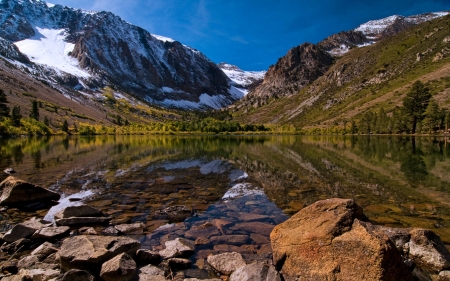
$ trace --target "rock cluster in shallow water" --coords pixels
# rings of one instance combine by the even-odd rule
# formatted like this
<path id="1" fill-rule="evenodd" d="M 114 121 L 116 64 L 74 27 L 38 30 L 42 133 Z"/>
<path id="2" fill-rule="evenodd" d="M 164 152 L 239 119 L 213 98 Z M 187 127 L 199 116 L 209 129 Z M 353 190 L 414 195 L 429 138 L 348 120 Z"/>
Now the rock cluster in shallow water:
<path id="1" fill-rule="evenodd" d="M 98 228 L 98 223 L 107 223 L 111 219 L 98 209 L 85 205 L 66 208 L 55 215 L 56 224 L 35 218 L 17 224 L 5 233 L 1 234 L 0 268 L 3 280 L 211 280 L 329 280 L 450 280 L 450 254 L 438 236 L 430 230 L 413 228 L 400 229 L 374 225 L 365 217 L 361 208 L 351 199 L 330 199 L 317 202 L 305 208 L 283 223 L 276 226 L 263 222 L 268 218 L 264 215 L 242 212 L 236 209 L 232 214 L 241 218 L 240 223 L 231 223 L 232 218 L 200 221 L 188 229 L 184 223 L 170 224 L 146 235 L 144 230 L 150 222 L 111 225 Z M 77 223 L 59 227 L 61 219 Z M 230 200 L 228 208 L 238 208 Z M 270 233 L 271 241 L 266 237 Z M 262 246 L 258 249 L 254 243 Z"/>

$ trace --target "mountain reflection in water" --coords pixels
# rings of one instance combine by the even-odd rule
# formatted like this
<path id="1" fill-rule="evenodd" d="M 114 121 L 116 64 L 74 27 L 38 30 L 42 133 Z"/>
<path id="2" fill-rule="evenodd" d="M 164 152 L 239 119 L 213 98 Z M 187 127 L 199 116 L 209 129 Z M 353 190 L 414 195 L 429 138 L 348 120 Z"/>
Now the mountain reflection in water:
<path id="1" fill-rule="evenodd" d="M 440 235 L 444 243 L 450 243 L 450 170 L 449 144 L 445 138 L 417 137 L 333 136 L 110 136 L 84 137 L 69 137 L 0 139 L 0 170 L 11 167 L 17 171 L 17 177 L 62 193 L 61 205 L 81 204 L 68 199 L 76 197 L 83 202 L 100 209 L 113 218 L 112 224 L 141 222 L 145 225 L 144 234 L 133 235 L 142 242 L 144 247 L 158 249 L 170 238 L 185 237 L 190 239 L 215 237 L 212 244 L 202 246 L 196 254 L 199 258 L 209 253 L 236 250 L 258 257 L 265 257 L 270 250 L 268 238 L 271 228 L 304 207 L 318 200 L 335 197 L 352 198 L 364 208 L 365 213 L 374 223 L 397 227 L 421 227 L 431 229 Z M 56 206 L 49 210 L 26 211 L 14 209 L 1 210 L 0 228 L 5 231 L 13 224 L 34 216 L 50 218 L 61 206 Z M 184 206 L 194 210 L 180 222 L 160 215 L 160 211 L 171 206 Z M 216 236 L 239 236 L 238 241 L 223 241 Z"/>

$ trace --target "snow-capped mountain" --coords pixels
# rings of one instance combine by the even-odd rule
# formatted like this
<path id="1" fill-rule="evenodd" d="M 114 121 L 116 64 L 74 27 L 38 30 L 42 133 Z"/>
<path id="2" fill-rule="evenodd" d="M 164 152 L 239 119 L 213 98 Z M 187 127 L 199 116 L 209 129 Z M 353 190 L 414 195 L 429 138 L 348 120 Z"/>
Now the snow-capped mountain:
<path id="1" fill-rule="evenodd" d="M 212 62 L 200 52 L 169 38 L 150 34 L 148 31 L 124 21 L 119 17 L 109 12 L 92 12 L 51 4 L 38 0 L 2 0 L 0 4 L 0 36 L 5 43 L 13 42 L 20 52 L 28 56 L 34 66 L 44 67 L 57 76 L 70 78 L 70 87 L 80 90 L 87 89 L 94 90 L 109 85 L 121 91 L 129 93 L 143 100 L 162 106 L 194 109 L 223 107 L 238 99 L 230 88 L 227 76 Z M 49 83 L 57 83 L 57 77 L 46 77 Z M 4 56 L 13 60 L 13 56 Z"/>
<path id="2" fill-rule="evenodd" d="M 241 97 L 246 95 L 250 89 L 258 85 L 263 81 L 266 71 L 245 71 L 241 69 L 237 66 L 225 63 L 219 63 L 218 66 L 227 76 L 230 79 L 230 83 L 233 89 L 242 93 Z"/>
<path id="3" fill-rule="evenodd" d="M 398 34 L 399 29 L 403 29 L 406 27 L 422 23 L 423 22 L 435 19 L 436 18 L 445 16 L 449 14 L 449 12 L 437 12 L 433 13 L 429 13 L 417 15 L 406 17 L 397 15 L 389 16 L 389 17 L 377 20 L 372 20 L 368 22 L 362 24 L 353 31 L 361 31 L 368 39 L 375 40 L 381 39 L 386 33 L 390 33 L 397 32 Z"/>

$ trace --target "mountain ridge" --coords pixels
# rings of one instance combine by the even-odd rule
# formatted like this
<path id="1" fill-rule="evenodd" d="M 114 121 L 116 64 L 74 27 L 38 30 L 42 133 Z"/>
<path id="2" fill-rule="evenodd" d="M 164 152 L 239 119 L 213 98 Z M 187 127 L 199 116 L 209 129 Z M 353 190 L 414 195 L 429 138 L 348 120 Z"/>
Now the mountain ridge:
<path id="1" fill-rule="evenodd" d="M 439 12 L 435 13 L 428 13 L 408 17 L 394 16 L 379 20 L 370 21 L 359 26 L 353 30 L 340 32 L 328 37 L 316 44 L 304 43 L 289 50 L 285 56 L 278 59 L 277 63 L 270 67 L 263 82 L 253 90 L 244 98 L 228 107 L 233 111 L 237 111 L 239 115 L 244 114 L 250 110 L 256 108 L 269 104 L 275 99 L 288 97 L 297 93 L 324 75 L 340 58 L 353 49 L 372 45 L 383 40 L 391 37 L 411 27 L 428 21 L 432 19 L 444 17 L 449 12 Z M 310 52 L 314 49 L 314 55 Z M 381 23 L 385 24 L 381 28 Z"/>

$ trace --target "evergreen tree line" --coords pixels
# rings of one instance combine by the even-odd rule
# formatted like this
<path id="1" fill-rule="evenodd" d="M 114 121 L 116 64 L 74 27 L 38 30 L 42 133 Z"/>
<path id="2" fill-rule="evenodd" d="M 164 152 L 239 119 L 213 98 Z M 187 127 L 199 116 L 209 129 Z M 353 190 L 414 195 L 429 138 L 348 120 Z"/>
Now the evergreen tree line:
<path id="1" fill-rule="evenodd" d="M 21 110 L 20 106 L 14 106 L 11 111 L 11 116 L 10 113 L 10 109 L 7 105 L 8 101 L 5 93 L 3 89 L 0 89 L 0 120 L 4 119 L 5 118 L 10 118 L 11 120 L 12 125 L 16 127 L 20 127 L 21 125 L 21 121 L 22 117 Z M 39 104 L 37 100 L 33 100 L 31 103 L 31 110 L 29 116 L 29 117 L 39 121 Z M 47 123 L 47 124 L 44 125 L 48 125 L 48 119 L 46 117 L 43 123 Z"/>
<path id="2" fill-rule="evenodd" d="M 440 132 L 444 130 L 447 132 L 450 124 L 450 111 L 440 107 L 438 103 L 432 98 L 431 92 L 428 86 L 420 81 L 416 81 L 412 86 L 403 101 L 403 105 L 394 109 L 389 116 L 382 107 L 376 112 L 367 111 L 358 122 L 352 121 L 350 128 L 351 133 L 370 134 L 377 134 L 426 133 Z"/>

